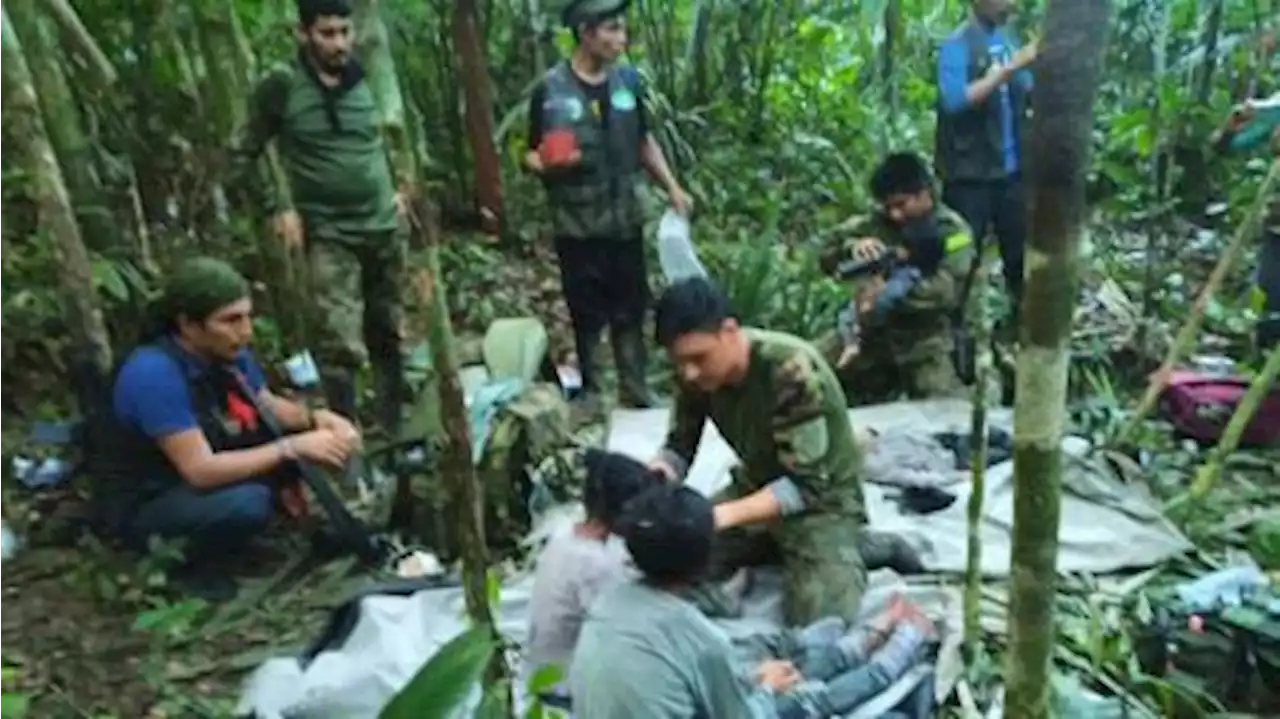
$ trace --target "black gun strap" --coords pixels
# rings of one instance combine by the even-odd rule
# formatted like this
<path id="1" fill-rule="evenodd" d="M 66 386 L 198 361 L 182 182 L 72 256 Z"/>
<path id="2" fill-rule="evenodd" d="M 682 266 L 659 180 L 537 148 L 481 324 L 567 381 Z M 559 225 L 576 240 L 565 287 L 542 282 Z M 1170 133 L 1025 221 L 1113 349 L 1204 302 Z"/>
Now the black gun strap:
<path id="1" fill-rule="evenodd" d="M 303 480 L 312 491 L 323 508 L 337 533 L 344 543 L 349 543 L 356 553 L 369 560 L 377 560 L 379 551 L 372 533 L 358 519 L 353 516 L 331 486 L 327 477 L 306 460 L 296 459 L 295 463 Z M 285 438 L 286 434 L 276 417 L 250 388 L 241 373 L 235 370 L 230 370 L 238 388 L 252 404 L 268 432 L 278 439 Z"/>

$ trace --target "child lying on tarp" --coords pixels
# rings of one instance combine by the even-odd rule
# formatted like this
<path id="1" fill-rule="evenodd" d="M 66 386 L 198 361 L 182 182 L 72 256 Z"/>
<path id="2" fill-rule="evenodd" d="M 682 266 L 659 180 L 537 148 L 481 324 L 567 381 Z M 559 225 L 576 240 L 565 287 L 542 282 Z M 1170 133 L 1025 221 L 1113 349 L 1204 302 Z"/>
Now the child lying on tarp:
<path id="1" fill-rule="evenodd" d="M 822 717 L 846 711 L 881 692 L 914 663 L 931 630 L 927 620 L 901 601 L 870 626 L 846 634 L 843 621 L 831 618 L 797 631 L 786 631 L 760 639 L 777 659 L 751 668 L 736 664 L 728 637 L 687 602 L 667 593 L 676 584 L 653 585 L 654 570 L 645 572 L 647 578 L 636 578 L 621 548 L 610 542 L 610 532 L 618 530 L 622 505 L 652 483 L 646 467 L 624 456 L 594 451 L 587 456 L 586 502 L 589 519 L 552 541 L 540 558 L 532 599 L 532 623 L 525 668 L 532 671 L 548 664 L 572 665 L 576 677 L 583 662 L 572 659 L 583 622 L 601 624 L 619 640 L 617 662 L 608 641 L 594 650 L 604 652 L 584 661 L 589 664 L 610 664 L 616 674 L 596 678 L 615 686 L 606 698 L 588 698 L 585 708 L 575 696 L 574 709 L 581 716 L 685 717 L 700 706 L 712 716 L 741 716 L 732 709 L 751 696 L 770 712 L 745 716 Z M 673 555 L 663 561 L 687 562 L 694 575 L 704 570 L 712 531 L 708 523 L 706 537 L 693 537 L 689 546 L 677 531 L 666 538 L 675 544 L 646 545 L 649 561 L 657 548 Z M 660 686 L 700 688 L 680 705 L 663 700 Z M 672 496 L 670 488 L 658 492 L 657 499 L 698 497 L 697 508 L 710 511 L 709 501 L 689 489 Z M 563 685 L 542 699 L 551 705 L 566 706 Z M 634 507 L 642 514 L 659 506 L 647 494 Z M 652 706 L 634 706 L 629 700 L 638 696 L 654 699 Z M 710 660 L 730 667 L 727 674 L 706 663 Z M 614 598 L 593 605 L 596 594 Z M 688 511 L 674 515 L 678 523 L 688 519 Z M 690 684 L 685 675 L 703 678 Z M 644 600 L 657 600 L 648 608 Z"/>

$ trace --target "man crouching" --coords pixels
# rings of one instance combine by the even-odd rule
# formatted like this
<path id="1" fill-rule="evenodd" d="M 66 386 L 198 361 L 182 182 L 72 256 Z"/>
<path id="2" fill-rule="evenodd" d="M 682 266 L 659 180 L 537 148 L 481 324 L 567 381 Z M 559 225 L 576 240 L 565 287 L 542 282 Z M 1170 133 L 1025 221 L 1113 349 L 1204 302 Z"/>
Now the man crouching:
<path id="1" fill-rule="evenodd" d="M 268 525 L 278 500 L 285 510 L 299 511 L 305 505 L 293 466 L 297 459 L 340 468 L 360 445 L 360 435 L 349 420 L 327 410 L 314 411 L 269 391 L 263 371 L 250 350 L 253 308 L 248 282 L 227 264 L 207 257 L 185 261 L 168 280 L 158 308 L 159 325 L 148 341 L 134 350 L 116 373 L 112 395 L 112 410 L 95 490 L 107 527 L 135 548 L 144 549 L 152 536 L 185 540 L 185 564 L 174 577 L 194 593 L 216 600 L 234 594 L 234 584 L 210 564 L 233 554 Z M 271 412 L 290 436 L 274 438 L 258 415 L 258 405 Z"/>

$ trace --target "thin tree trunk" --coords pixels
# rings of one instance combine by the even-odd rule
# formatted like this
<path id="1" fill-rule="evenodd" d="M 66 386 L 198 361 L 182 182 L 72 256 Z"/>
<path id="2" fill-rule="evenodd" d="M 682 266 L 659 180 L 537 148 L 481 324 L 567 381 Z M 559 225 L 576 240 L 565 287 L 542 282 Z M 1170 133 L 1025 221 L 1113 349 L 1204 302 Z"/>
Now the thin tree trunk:
<path id="1" fill-rule="evenodd" d="M 85 65 L 95 76 L 96 83 L 104 87 L 114 84 L 118 76 L 113 65 L 89 32 L 84 26 L 77 13 L 68 0 L 44 0 L 43 4 L 51 17 L 58 25 L 67 44 L 75 54 L 81 57 Z"/>
<path id="2" fill-rule="evenodd" d="M 41 229 L 49 233 L 60 269 L 61 290 L 76 360 L 96 374 L 95 380 L 105 381 L 112 364 L 112 352 L 102 313 L 95 294 L 89 254 L 83 242 L 60 166 L 41 115 L 35 87 L 17 34 L 6 10 L 0 9 L 3 20 L 2 39 L 3 105 L 19 144 L 11 148 L 19 158 L 19 165 L 25 169 L 34 187 Z M 77 388 L 91 391 L 95 388 Z"/>
<path id="3" fill-rule="evenodd" d="M 1085 184 L 1089 158 L 1093 103 L 1099 80 L 1110 12 L 1110 0 L 1050 0 L 1044 27 L 1044 45 L 1038 65 L 1038 103 L 1027 148 L 1030 174 L 1029 233 L 1014 426 L 1014 510 L 1011 561 L 1012 590 L 1009 617 L 1009 649 L 1006 660 L 1007 701 L 1004 716 L 1013 719 L 1048 719 L 1051 715 L 1050 664 L 1056 636 L 1053 613 L 1061 503 L 1061 442 L 1064 432 L 1072 319 L 1078 293 L 1078 263 L 1081 232 L 1085 219 Z"/>
<path id="4" fill-rule="evenodd" d="M 378 79 L 373 85 L 384 133 L 393 162 L 403 163 L 397 170 L 411 203 L 410 220 L 415 232 L 424 235 L 428 266 L 414 270 L 412 279 L 422 321 L 422 329 L 427 336 L 439 395 L 438 405 L 445 441 L 438 467 L 444 479 L 450 517 L 454 518 L 454 533 L 462 554 L 464 595 L 469 617 L 476 626 L 487 626 L 500 646 L 502 641 L 489 603 L 488 582 L 489 559 L 484 524 L 484 494 L 472 460 L 469 422 L 459 378 L 455 344 L 439 260 L 440 234 L 436 214 L 419 186 L 421 164 L 405 129 L 405 105 L 386 32 L 377 16 L 377 0 L 361 0 L 357 22 L 373 30 L 359 33 L 366 40 L 364 57 L 370 77 Z M 487 677 L 489 696 L 496 696 L 503 707 L 511 707 L 508 670 L 503 652 L 495 652 Z M 494 687 L 502 687 L 502 693 L 493 694 Z"/>
<path id="5" fill-rule="evenodd" d="M 966 660 L 971 663 L 976 659 L 981 637 L 980 617 L 982 562 L 981 527 L 985 494 L 985 472 L 987 456 L 988 424 L 986 414 L 987 401 L 992 394 L 994 372 L 990 341 L 990 314 L 987 301 L 988 279 L 989 275 L 981 256 L 968 297 L 968 324 L 975 348 L 970 439 L 971 492 L 967 508 L 967 546 L 963 608 L 963 646 Z"/>
<path id="6" fill-rule="evenodd" d="M 118 247 L 114 221 L 104 195 L 101 181 L 94 162 L 90 141 L 86 134 L 82 117 L 59 59 L 62 55 L 34 0 L 10 0 L 6 5 L 11 20 L 16 23 L 14 30 L 23 39 L 24 55 L 30 56 L 29 68 L 34 86 L 39 88 L 37 96 L 48 138 L 56 153 L 86 243 L 100 253 L 111 253 Z"/>
<path id="7" fill-rule="evenodd" d="M 493 139 L 494 132 L 492 91 L 484 49 L 481 44 L 475 0 L 455 0 L 453 26 L 455 49 L 460 65 L 460 78 L 464 94 L 464 112 L 467 134 L 475 162 L 476 196 L 482 231 L 496 235 L 502 227 L 502 185 L 500 161 Z"/>

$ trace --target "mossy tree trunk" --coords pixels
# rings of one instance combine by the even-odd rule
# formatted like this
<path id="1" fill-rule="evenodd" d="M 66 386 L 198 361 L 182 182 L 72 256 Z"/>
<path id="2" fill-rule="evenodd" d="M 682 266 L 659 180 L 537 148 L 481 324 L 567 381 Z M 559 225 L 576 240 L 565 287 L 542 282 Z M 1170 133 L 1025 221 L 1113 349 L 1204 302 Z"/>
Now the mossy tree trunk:
<path id="1" fill-rule="evenodd" d="M 1030 179 L 1029 228 L 1014 428 L 1014 514 L 1011 562 L 1012 589 L 1005 677 L 1008 691 L 1004 716 L 1014 719 L 1047 719 L 1051 714 L 1050 667 L 1055 640 L 1053 609 L 1056 587 L 1056 564 L 1061 506 L 1061 442 L 1064 432 L 1072 315 L 1077 302 L 1079 245 L 1085 214 L 1085 185 L 1092 127 L 1092 107 L 1100 74 L 1110 12 L 1110 0 L 1053 0 L 1048 4 L 1042 48 L 1037 65 L 1036 109 L 1026 149 Z"/>
<path id="2" fill-rule="evenodd" d="M 59 60 L 64 55 L 50 26 L 50 18 L 44 16 L 34 0 L 10 0 L 5 6 L 10 18 L 15 24 L 14 30 L 22 39 L 25 56 L 29 58 L 29 68 L 33 84 L 39 88 L 37 95 L 49 141 L 56 153 L 86 244 L 101 253 L 111 253 L 118 248 L 118 234 L 104 195 L 102 183 L 94 160 L 93 149 L 65 71 Z"/>
<path id="3" fill-rule="evenodd" d="M 102 312 L 95 293 L 89 253 L 85 246 L 59 162 L 46 130 L 32 76 L 18 36 L 6 9 L 2 9 L 2 54 L 1 58 L 4 118 L 13 139 L 10 147 L 31 184 L 38 211 L 40 231 L 48 233 L 61 272 L 59 276 L 75 365 L 95 375 L 83 377 L 85 383 L 97 386 L 77 387 L 79 396 L 91 398 L 108 375 L 112 364 L 112 351 Z"/>
<path id="4" fill-rule="evenodd" d="M 971 492 L 967 507 L 967 544 L 964 593 L 963 598 L 963 648 L 966 659 L 972 667 L 978 652 L 981 635 L 980 619 L 982 560 L 981 529 L 985 495 L 985 476 L 988 432 L 987 403 L 994 393 L 994 365 L 991 349 L 991 315 L 987 300 L 989 271 L 980 255 L 978 265 L 967 300 L 966 321 L 975 348 L 974 367 L 974 382 L 971 394 L 970 462 L 971 466 Z"/>
<path id="5" fill-rule="evenodd" d="M 488 627 L 497 643 L 502 643 L 489 601 L 488 586 L 489 559 L 484 526 L 484 494 L 472 460 L 469 421 L 460 382 L 454 339 L 439 260 L 440 234 L 434 211 L 421 189 L 421 162 L 406 131 L 404 99 L 385 27 L 379 17 L 377 0 L 357 0 L 357 31 L 361 54 L 379 106 L 383 134 L 401 189 L 410 199 L 410 220 L 415 232 L 424 234 L 427 267 L 411 269 L 423 326 L 428 340 L 437 387 L 444 440 L 439 467 L 449 504 L 448 516 L 455 518 L 454 532 L 462 553 L 464 595 L 469 617 L 476 626 Z M 503 708 L 511 705 L 505 655 L 495 651 L 487 677 L 488 695 L 498 697 Z"/>

